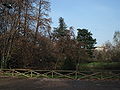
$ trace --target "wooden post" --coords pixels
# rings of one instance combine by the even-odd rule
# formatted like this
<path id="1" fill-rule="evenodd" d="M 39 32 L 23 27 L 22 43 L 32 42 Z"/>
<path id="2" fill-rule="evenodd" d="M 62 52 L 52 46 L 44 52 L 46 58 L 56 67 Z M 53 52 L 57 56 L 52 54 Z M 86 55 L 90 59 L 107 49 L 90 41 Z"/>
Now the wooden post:
<path id="1" fill-rule="evenodd" d="M 101 74 L 100 72 L 101 76 L 100 79 L 102 80 L 103 79 L 102 72 L 101 70 Z"/>
<path id="2" fill-rule="evenodd" d="M 52 79 L 54 76 L 54 71 L 52 71 Z"/>
<path id="3" fill-rule="evenodd" d="M 12 71 L 12 77 L 14 77 L 14 68 Z"/>
<path id="4" fill-rule="evenodd" d="M 77 76 L 77 71 L 75 71 L 75 79 L 79 78 Z"/>
<path id="5" fill-rule="evenodd" d="M 30 71 L 30 77 L 32 78 L 33 77 L 33 73 L 31 69 Z"/>

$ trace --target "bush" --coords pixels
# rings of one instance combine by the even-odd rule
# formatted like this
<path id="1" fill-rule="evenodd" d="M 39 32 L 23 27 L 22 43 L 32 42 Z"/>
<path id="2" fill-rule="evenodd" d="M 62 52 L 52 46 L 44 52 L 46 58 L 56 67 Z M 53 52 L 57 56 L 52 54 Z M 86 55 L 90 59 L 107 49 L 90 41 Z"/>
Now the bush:
<path id="1" fill-rule="evenodd" d="M 79 65 L 79 70 L 120 70 L 120 62 L 94 62 L 90 63 L 83 63 Z"/>

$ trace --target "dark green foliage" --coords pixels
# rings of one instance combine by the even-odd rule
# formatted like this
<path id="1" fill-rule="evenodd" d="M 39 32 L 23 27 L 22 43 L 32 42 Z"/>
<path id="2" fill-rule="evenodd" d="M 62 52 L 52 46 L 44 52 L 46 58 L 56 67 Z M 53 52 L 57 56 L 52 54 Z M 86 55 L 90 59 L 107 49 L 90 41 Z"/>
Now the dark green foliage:
<path id="1" fill-rule="evenodd" d="M 120 31 L 115 31 L 113 38 L 115 44 L 119 44 L 120 42 Z"/>
<path id="2" fill-rule="evenodd" d="M 96 44 L 96 39 L 93 39 L 92 34 L 90 31 L 89 33 L 87 29 L 76 29 L 78 30 L 77 41 L 82 42 L 84 44 L 83 47 L 83 48 L 88 49 L 94 49 L 94 45 Z"/>
<path id="3" fill-rule="evenodd" d="M 94 48 L 95 43 L 96 45 L 96 39 L 93 39 L 92 35 L 91 31 L 90 33 L 87 29 L 76 29 L 78 30 L 77 41 L 82 43 L 83 45 L 80 47 L 83 48 L 87 51 L 90 56 L 92 56 L 93 51 L 92 51 Z"/>
<path id="4" fill-rule="evenodd" d="M 67 30 L 67 25 L 65 23 L 63 18 L 61 16 L 59 19 L 59 26 L 56 28 L 54 28 L 53 38 L 56 40 L 61 40 L 66 38 L 68 33 L 70 32 Z"/>
<path id="5" fill-rule="evenodd" d="M 81 63 L 79 66 L 79 70 L 87 70 L 85 71 L 90 70 L 120 70 L 120 62 L 92 62 L 90 63 Z"/>
<path id="6" fill-rule="evenodd" d="M 64 62 L 64 64 L 63 64 L 61 69 L 64 70 L 75 70 L 76 69 L 76 65 L 75 60 L 66 59 Z"/>

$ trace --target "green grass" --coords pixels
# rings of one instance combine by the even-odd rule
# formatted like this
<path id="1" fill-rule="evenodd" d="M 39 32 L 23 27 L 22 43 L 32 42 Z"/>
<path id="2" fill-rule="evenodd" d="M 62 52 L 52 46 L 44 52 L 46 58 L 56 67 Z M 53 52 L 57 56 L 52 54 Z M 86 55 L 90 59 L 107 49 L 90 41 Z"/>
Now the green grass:
<path id="1" fill-rule="evenodd" d="M 104 69 L 108 70 L 112 70 L 110 69 L 115 70 L 120 70 L 120 62 L 93 62 L 91 63 L 81 63 L 79 66 L 79 70 L 84 70 L 82 71 L 87 70 L 106 70 Z"/>

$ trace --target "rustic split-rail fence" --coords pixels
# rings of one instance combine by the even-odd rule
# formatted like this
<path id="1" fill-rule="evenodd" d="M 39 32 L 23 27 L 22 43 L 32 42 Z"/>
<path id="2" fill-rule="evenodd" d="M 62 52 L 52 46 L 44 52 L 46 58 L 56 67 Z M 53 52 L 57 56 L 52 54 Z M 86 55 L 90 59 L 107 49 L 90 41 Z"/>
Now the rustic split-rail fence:
<path id="1" fill-rule="evenodd" d="M 69 79 L 80 79 L 80 80 L 84 79 L 88 79 L 103 80 L 109 80 L 107 79 L 116 80 L 120 80 L 120 70 L 112 70 L 96 71 L 80 71 L 64 70 L 39 70 L 23 69 L 1 69 L 0 72 L 0 77 L 18 77 L 33 78 L 62 78 L 66 79 L 64 78 Z"/>

